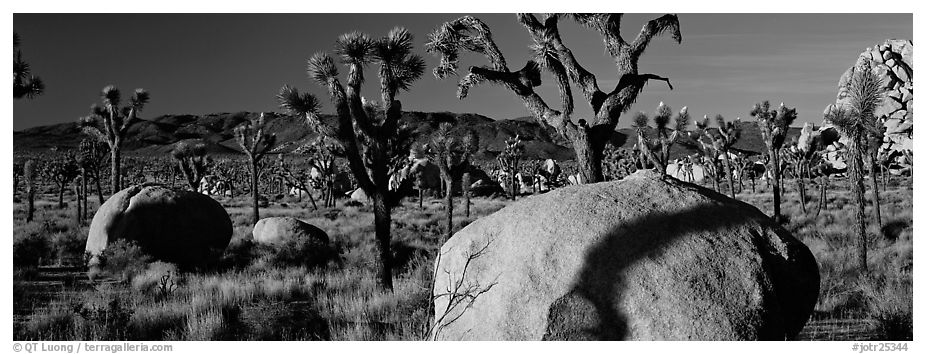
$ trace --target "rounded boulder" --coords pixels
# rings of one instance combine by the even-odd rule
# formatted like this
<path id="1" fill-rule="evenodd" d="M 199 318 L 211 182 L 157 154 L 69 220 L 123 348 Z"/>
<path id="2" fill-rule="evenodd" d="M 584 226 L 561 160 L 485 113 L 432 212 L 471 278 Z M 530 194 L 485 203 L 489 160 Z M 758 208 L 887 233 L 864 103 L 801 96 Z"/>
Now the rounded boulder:
<path id="1" fill-rule="evenodd" d="M 328 235 L 322 230 L 317 227 L 292 217 L 270 217 L 259 220 L 255 225 L 252 234 L 255 242 L 259 244 L 276 245 L 282 244 L 294 239 L 304 239 L 311 243 L 316 244 L 321 247 L 328 247 L 329 243 Z"/>
<path id="2" fill-rule="evenodd" d="M 99 264 L 98 256 L 110 243 L 120 239 L 136 242 L 144 251 L 155 259 L 184 266 L 196 266 L 205 265 L 217 260 L 229 243 L 233 230 L 230 218 L 223 206 L 208 196 L 196 192 L 172 189 L 159 184 L 141 184 L 124 189 L 113 195 L 102 204 L 92 219 L 85 250 L 92 255 L 91 264 Z"/>
<path id="3" fill-rule="evenodd" d="M 561 188 L 548 193 L 525 198 L 463 228 L 442 246 L 435 268 L 434 290 L 435 321 L 431 339 L 448 340 L 779 340 L 796 338 L 811 314 L 818 297 L 820 277 L 816 261 L 808 248 L 754 207 L 702 187 L 662 176 L 651 171 L 640 171 L 622 180 Z"/>

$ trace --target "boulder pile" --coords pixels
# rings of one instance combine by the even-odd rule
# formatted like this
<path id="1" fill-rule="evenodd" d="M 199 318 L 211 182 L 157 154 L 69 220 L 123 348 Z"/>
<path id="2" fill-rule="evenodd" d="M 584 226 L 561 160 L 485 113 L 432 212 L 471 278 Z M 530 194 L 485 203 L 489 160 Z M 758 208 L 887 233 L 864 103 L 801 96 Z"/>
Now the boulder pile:
<path id="1" fill-rule="evenodd" d="M 894 174 L 900 173 L 910 168 L 913 145 L 912 141 L 913 107 L 912 99 L 913 83 L 913 45 L 911 40 L 890 39 L 881 44 L 863 51 L 853 66 L 848 68 L 840 78 L 837 88 L 838 92 L 836 102 L 828 106 L 824 112 L 826 114 L 837 105 L 846 106 L 849 102 L 847 86 L 853 73 L 868 63 L 874 72 L 881 80 L 886 93 L 883 103 L 875 112 L 875 116 L 880 119 L 885 128 L 885 135 L 879 153 L 889 165 Z M 829 125 L 824 125 L 820 131 L 831 129 Z M 848 142 L 843 139 L 840 143 Z"/>

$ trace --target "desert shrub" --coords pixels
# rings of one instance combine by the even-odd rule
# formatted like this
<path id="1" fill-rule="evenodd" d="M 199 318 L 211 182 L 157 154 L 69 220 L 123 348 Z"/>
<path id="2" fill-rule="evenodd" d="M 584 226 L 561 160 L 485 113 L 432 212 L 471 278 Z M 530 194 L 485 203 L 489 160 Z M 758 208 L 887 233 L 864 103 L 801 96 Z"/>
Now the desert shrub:
<path id="1" fill-rule="evenodd" d="M 263 300 L 253 304 L 241 305 L 236 328 L 236 338 L 251 340 L 330 340 L 330 332 L 327 321 L 320 316 L 309 301 L 294 301 L 288 302 Z"/>
<path id="2" fill-rule="evenodd" d="M 875 322 L 875 340 L 913 340 L 913 295 L 912 278 L 904 276 L 873 276 L 859 284 L 867 299 L 869 314 Z"/>
<path id="3" fill-rule="evenodd" d="M 56 233 L 51 237 L 51 244 L 55 253 L 58 258 L 59 263 L 68 264 L 81 263 L 85 251 L 86 239 L 86 235 L 79 229 Z"/>
<path id="4" fill-rule="evenodd" d="M 133 310 L 125 305 L 119 297 L 101 296 L 74 307 L 75 319 L 74 331 L 78 338 L 89 340 L 129 340 L 129 325 Z"/>
<path id="5" fill-rule="evenodd" d="M 322 245 L 306 236 L 291 238 L 282 243 L 273 245 L 259 245 L 260 252 L 273 264 L 279 266 L 304 266 L 310 268 L 317 268 L 326 266 L 332 261 L 337 259 L 338 253 L 336 249 L 328 245 Z"/>
<path id="6" fill-rule="evenodd" d="M 132 280 L 132 288 L 140 292 L 154 295 L 160 298 L 166 297 L 170 295 L 178 288 L 182 281 L 182 277 L 178 270 L 177 266 L 171 263 L 157 261 L 147 265 L 146 269 L 142 272 L 134 276 Z"/>
<path id="7" fill-rule="evenodd" d="M 106 249 L 99 255 L 99 266 L 102 271 L 112 276 L 118 277 L 121 281 L 130 282 L 133 276 L 142 272 L 146 269 L 151 258 L 146 254 L 136 242 L 119 239 L 107 245 Z"/>
<path id="8" fill-rule="evenodd" d="M 228 270 L 235 269 L 243 269 L 250 265 L 259 255 L 259 251 L 251 238 L 237 237 L 232 239 L 219 261 L 219 268 Z"/>
<path id="9" fill-rule="evenodd" d="M 43 232 L 24 232 L 14 234 L 13 251 L 13 263 L 15 267 L 29 268 L 30 267 L 37 267 L 41 261 L 52 257 L 52 250 L 51 243 Z"/>

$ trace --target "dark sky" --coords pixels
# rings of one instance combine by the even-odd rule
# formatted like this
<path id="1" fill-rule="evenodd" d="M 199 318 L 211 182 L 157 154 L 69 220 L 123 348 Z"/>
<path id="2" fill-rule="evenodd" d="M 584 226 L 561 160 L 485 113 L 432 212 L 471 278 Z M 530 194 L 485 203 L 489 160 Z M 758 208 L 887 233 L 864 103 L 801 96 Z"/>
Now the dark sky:
<path id="1" fill-rule="evenodd" d="M 53 123 L 70 122 L 87 113 L 88 106 L 98 101 L 101 88 L 113 83 L 127 95 L 137 86 L 151 91 L 152 99 L 141 117 L 169 114 L 278 110 L 274 96 L 283 84 L 291 84 L 320 96 L 324 112 L 332 109 L 325 92 L 305 76 L 305 60 L 316 51 L 330 51 L 337 35 L 357 29 L 379 38 L 394 26 L 406 26 L 416 37 L 416 50 L 427 60 L 428 70 L 411 92 L 400 95 L 406 110 L 472 112 L 499 119 L 528 115 L 518 98 L 502 87 L 484 86 L 472 90 L 463 102 L 455 98 L 456 79 L 439 81 L 429 74 L 438 59 L 424 52 L 423 45 L 429 32 L 445 21 L 455 19 L 457 14 L 14 14 L 14 30 L 21 34 L 24 57 L 47 85 L 47 93 L 34 100 L 14 101 L 14 130 Z M 677 46 L 668 35 L 654 40 L 641 60 L 640 71 L 669 77 L 676 89 L 671 92 L 662 82 L 652 82 L 629 112 L 653 111 L 661 100 L 676 110 L 686 105 L 696 119 L 705 114 L 747 118 L 752 104 L 764 99 L 797 107 L 800 121 L 820 122 L 822 109 L 834 99 L 837 79 L 862 51 L 889 38 L 912 38 L 912 14 L 679 14 L 684 41 Z M 562 21 L 563 38 L 586 68 L 596 74 L 602 89 L 616 84 L 613 65 L 596 33 L 568 21 Z M 488 23 L 512 70 L 518 70 L 527 59 L 529 36 L 512 14 L 476 15 Z M 626 15 L 622 35 L 632 41 L 646 20 L 657 17 L 651 13 Z M 559 109 L 554 86 L 545 81 L 542 92 L 549 105 Z M 577 92 L 576 117 L 588 116 L 590 109 Z M 483 57 L 464 56 L 463 67 L 486 64 Z M 365 95 L 377 99 L 377 90 L 370 85 Z M 623 117 L 619 126 L 629 126 L 629 118 Z M 368 79 L 376 72 L 368 69 Z"/>

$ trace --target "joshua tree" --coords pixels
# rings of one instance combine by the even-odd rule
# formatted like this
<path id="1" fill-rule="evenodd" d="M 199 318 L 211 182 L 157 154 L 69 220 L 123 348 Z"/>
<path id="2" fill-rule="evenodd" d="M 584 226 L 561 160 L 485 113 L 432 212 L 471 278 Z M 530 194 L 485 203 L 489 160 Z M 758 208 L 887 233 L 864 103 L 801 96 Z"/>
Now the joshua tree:
<path id="1" fill-rule="evenodd" d="M 67 153 L 62 156 L 57 157 L 46 164 L 43 173 L 47 179 L 54 182 L 58 189 L 58 207 L 64 209 L 63 195 L 66 187 L 80 175 L 80 169 L 76 158 L 72 153 Z"/>
<path id="2" fill-rule="evenodd" d="M 83 138 L 78 149 L 78 158 L 82 168 L 85 170 L 94 181 L 94 185 L 96 190 L 99 204 L 102 205 L 104 201 L 102 186 L 102 171 L 109 153 L 109 149 L 107 144 L 94 138 Z"/>
<path id="3" fill-rule="evenodd" d="M 36 180 L 37 174 L 35 160 L 29 159 L 24 163 L 23 172 L 23 177 L 26 185 L 27 203 L 28 205 L 26 221 L 30 223 L 33 219 L 35 210 L 34 198 L 35 199 Z"/>
<path id="4" fill-rule="evenodd" d="M 311 142 L 295 150 L 295 152 L 308 155 L 309 157 L 308 162 L 310 167 L 315 169 L 310 174 L 311 182 L 314 188 L 321 190 L 323 202 L 325 207 L 333 207 L 335 204 L 335 197 L 334 193 L 336 178 L 339 171 L 336 161 L 336 157 L 344 154 L 343 148 L 338 140 L 332 138 L 324 135 L 319 135 Z"/>
<path id="5" fill-rule="evenodd" d="M 652 74 L 638 74 L 639 57 L 644 53 L 652 39 L 668 31 L 678 44 L 682 40 L 677 16 L 669 14 L 649 21 L 632 42 L 625 41 L 620 32 L 622 14 L 575 14 L 570 16 L 577 22 L 598 32 L 603 38 L 604 44 L 616 65 L 617 85 L 611 91 L 601 91 L 597 78 L 582 66 L 562 40 L 558 26 L 559 20 L 566 16 L 562 14 L 548 14 L 542 21 L 531 14 L 518 14 L 517 19 L 529 32 L 533 40 L 531 47 L 533 56 L 522 69 L 512 72 L 492 37 L 489 27 L 478 18 L 467 16 L 443 24 L 430 35 L 426 50 L 441 57 L 440 65 L 434 69 L 434 75 L 441 80 L 457 72 L 461 49 L 483 55 L 488 59 L 490 66 L 471 66 L 465 76 L 460 80 L 457 95 L 461 99 L 465 98 L 470 88 L 485 82 L 503 85 L 519 97 L 538 123 L 545 127 L 553 129 L 572 142 L 581 174 L 586 184 L 602 181 L 601 161 L 604 148 L 611 137 L 621 114 L 627 111 L 650 79 L 664 81 L 672 88 L 667 78 Z M 549 71 L 554 77 L 562 104 L 561 111 L 550 107 L 534 89 L 541 84 L 541 70 Z M 580 90 L 596 116 L 574 122 L 572 118 L 574 106 L 571 87 L 574 83 Z"/>
<path id="6" fill-rule="evenodd" d="M 506 140 L 504 150 L 497 156 L 497 160 L 499 168 L 506 173 L 506 178 L 505 182 L 509 185 L 510 196 L 511 200 L 515 200 L 518 193 L 519 185 L 516 176 L 519 172 L 520 167 L 520 163 L 523 157 L 525 150 L 524 146 L 519 136 L 515 136 Z"/>
<path id="7" fill-rule="evenodd" d="M 633 125 L 637 132 L 638 136 L 638 147 L 643 155 L 648 158 L 659 171 L 664 179 L 667 175 L 667 168 L 669 164 L 671 146 L 679 140 L 689 122 L 689 116 L 687 112 L 687 107 L 683 107 L 676 116 L 674 129 L 670 134 L 668 126 L 672 121 L 672 109 L 661 101 L 653 118 L 655 126 L 655 137 L 648 137 L 646 130 L 650 128 L 648 125 L 650 119 L 644 112 L 640 112 L 635 116 Z"/>
<path id="8" fill-rule="evenodd" d="M 305 170 L 298 172 L 293 169 L 290 165 L 286 163 L 284 154 L 280 153 L 278 156 L 278 162 L 273 172 L 282 180 L 289 186 L 299 189 L 300 191 L 305 191 L 309 198 L 314 210 L 318 210 L 317 204 L 311 193 L 309 193 L 309 188 L 307 182 L 310 179 Z M 301 200 L 301 192 L 300 193 L 300 202 Z"/>
<path id="9" fill-rule="evenodd" d="M 13 66 L 13 95 L 14 99 L 26 98 L 31 99 L 43 93 L 45 88 L 43 81 L 38 77 L 31 75 L 31 66 L 22 59 L 22 53 L 20 49 L 20 38 L 18 33 L 14 32 L 13 39 L 15 54 Z"/>
<path id="10" fill-rule="evenodd" d="M 471 156 L 478 150 L 478 136 L 471 131 L 461 137 L 451 135 L 451 123 L 442 123 L 437 131 L 432 135 L 427 147 L 427 153 L 440 169 L 442 178 L 447 187 L 445 191 L 445 215 L 447 223 L 445 229 L 445 239 L 449 239 L 452 235 L 452 227 L 454 180 L 461 179 L 462 173 L 469 169 Z"/>
<path id="11" fill-rule="evenodd" d="M 327 89 L 336 111 L 337 126 L 332 126 L 321 120 L 318 115 L 319 104 L 316 98 L 309 94 L 301 94 L 294 88 L 285 85 L 278 96 L 282 106 L 293 114 L 305 116 L 309 126 L 319 133 L 335 139 L 341 143 L 351 171 L 359 186 L 373 201 L 375 231 L 381 266 L 379 273 L 381 286 L 387 290 L 392 291 L 391 210 L 400 202 L 404 186 L 411 184 L 411 179 L 404 179 L 402 187 L 393 190 L 389 189 L 389 175 L 396 167 L 398 160 L 404 160 L 410 144 L 409 130 L 401 127 L 402 103 L 395 98 L 400 92 L 409 90 L 412 83 L 422 76 L 425 64 L 422 58 L 412 53 L 413 41 L 412 35 L 405 28 L 394 28 L 384 38 L 372 39 L 365 34 L 357 32 L 342 35 L 336 42 L 336 53 L 348 70 L 346 90 L 339 79 L 338 70 L 333 58 L 325 53 L 318 53 L 309 59 L 308 72 L 310 77 Z M 364 102 L 360 92 L 365 78 L 364 69 L 367 64 L 379 65 L 381 103 Z"/>
<path id="12" fill-rule="evenodd" d="M 734 185 L 732 155 L 729 151 L 739 138 L 741 130 L 738 118 L 735 122 L 726 122 L 723 116 L 718 114 L 714 119 L 718 127 L 713 131 L 708 129 L 709 120 L 706 114 L 702 121 L 697 123 L 700 138 L 704 139 L 705 143 L 712 145 L 715 150 L 720 154 L 724 167 L 731 198 L 735 199 L 735 190 Z"/>
<path id="13" fill-rule="evenodd" d="M 191 190 L 195 191 L 199 191 L 199 187 L 203 178 L 207 173 L 212 160 L 207 154 L 205 143 L 200 142 L 182 141 L 175 146 L 171 153 L 171 155 L 182 172 Z"/>
<path id="14" fill-rule="evenodd" d="M 261 172 L 266 165 L 262 165 L 261 161 L 276 143 L 276 138 L 275 134 L 268 134 L 264 132 L 267 121 L 263 112 L 260 115 L 256 120 L 248 120 L 237 126 L 234 130 L 238 144 L 245 153 L 248 158 L 251 181 L 251 188 L 253 207 L 252 224 L 256 224 L 260 220 L 259 213 L 259 201 L 258 180 Z"/>
<path id="15" fill-rule="evenodd" d="M 90 115 L 80 119 L 80 123 L 85 133 L 109 144 L 111 159 L 111 193 L 115 194 L 122 189 L 121 148 L 127 130 L 150 99 L 149 93 L 143 89 L 139 88 L 134 91 L 128 106 L 120 107 L 121 93 L 114 85 L 105 86 L 101 94 L 103 106 L 91 105 Z"/>
<path id="16" fill-rule="evenodd" d="M 774 220 L 780 223 L 783 221 L 780 210 L 781 198 L 781 167 L 779 154 L 790 126 L 797 117 L 796 109 L 790 108 L 781 103 L 777 111 L 770 108 L 769 100 L 756 104 L 750 114 L 758 120 L 758 125 L 769 156 L 770 161 L 766 166 L 771 171 L 772 179 Z"/>
<path id="17" fill-rule="evenodd" d="M 858 238 L 856 242 L 858 267 L 860 271 L 867 272 L 867 242 L 865 212 L 864 157 L 869 148 L 870 141 L 865 137 L 870 134 L 880 134 L 874 113 L 884 99 L 884 92 L 881 81 L 876 74 L 872 72 L 869 62 L 852 72 L 847 88 L 849 101 L 848 108 L 837 106 L 829 110 L 826 119 L 840 131 L 841 135 L 849 138 L 847 160 L 849 167 L 853 187 L 856 197 L 856 230 Z"/>

